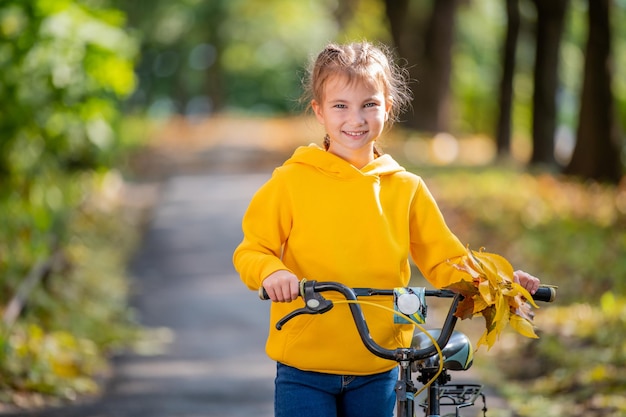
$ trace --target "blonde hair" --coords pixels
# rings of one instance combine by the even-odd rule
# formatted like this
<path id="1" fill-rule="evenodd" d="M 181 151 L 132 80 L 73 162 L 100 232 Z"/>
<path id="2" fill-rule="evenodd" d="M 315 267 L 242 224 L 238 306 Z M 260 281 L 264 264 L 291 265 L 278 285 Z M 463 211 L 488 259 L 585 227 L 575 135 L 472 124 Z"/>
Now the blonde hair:
<path id="1" fill-rule="evenodd" d="M 383 88 L 386 100 L 391 102 L 391 106 L 388 116 L 389 125 L 397 121 L 400 115 L 410 104 L 412 94 L 408 86 L 408 71 L 396 64 L 389 48 L 383 45 L 375 45 L 367 41 L 344 44 L 329 43 L 310 64 L 304 83 L 304 93 L 302 100 L 310 108 L 311 99 L 321 103 L 323 99 L 325 81 L 336 74 L 346 76 L 349 83 L 357 81 L 366 83 Z"/>

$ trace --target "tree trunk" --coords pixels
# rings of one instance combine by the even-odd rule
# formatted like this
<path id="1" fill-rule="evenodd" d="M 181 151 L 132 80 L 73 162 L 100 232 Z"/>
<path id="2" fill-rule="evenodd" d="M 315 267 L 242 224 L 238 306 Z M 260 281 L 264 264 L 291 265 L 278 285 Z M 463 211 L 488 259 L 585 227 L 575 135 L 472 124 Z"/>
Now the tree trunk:
<path id="1" fill-rule="evenodd" d="M 409 52 L 411 52 L 410 44 L 410 40 L 404 40 L 408 35 L 413 39 L 416 35 L 406 30 L 408 19 L 408 12 L 409 0 L 385 0 L 385 9 L 389 24 L 389 28 L 395 45 L 404 59 L 408 59 Z M 419 32 L 419 30 L 412 29 L 412 32 Z"/>
<path id="2" fill-rule="evenodd" d="M 570 0 L 534 0 L 537 11 L 536 55 L 534 77 L 533 112 L 533 122 L 532 131 L 533 141 L 532 164 L 555 165 L 554 148 L 554 139 L 556 128 L 557 115 L 556 96 L 558 88 L 558 70 L 560 43 L 564 26 L 566 10 Z"/>
<path id="3" fill-rule="evenodd" d="M 589 33 L 586 49 L 584 77 L 581 98 L 581 104 L 576 146 L 571 160 L 565 171 L 569 174 L 602 181 L 618 182 L 622 175 L 620 136 L 614 105 L 611 87 L 612 74 L 610 53 L 610 0 L 588 0 L 588 11 Z"/>
<path id="4" fill-rule="evenodd" d="M 520 25 L 520 16 L 518 0 L 506 0 L 507 20 L 507 29 L 505 42 L 503 50 L 503 70 L 500 85 L 499 108 L 500 111 L 497 123 L 496 134 L 497 152 L 501 157 L 510 155 L 511 134 L 513 93 L 513 86 L 515 70 L 517 43 Z"/>
<path id="5" fill-rule="evenodd" d="M 425 26 L 421 22 L 420 13 L 411 13 L 412 4 L 407 0 L 385 0 L 386 12 L 390 23 L 392 36 L 399 53 L 408 62 L 410 77 L 418 82 L 413 86 L 414 98 L 412 105 L 414 114 L 408 116 L 406 123 L 416 129 L 432 132 L 445 131 L 449 129 L 449 91 L 452 56 L 452 46 L 455 30 L 455 17 L 459 0 L 437 0 L 433 2 L 430 16 Z"/>

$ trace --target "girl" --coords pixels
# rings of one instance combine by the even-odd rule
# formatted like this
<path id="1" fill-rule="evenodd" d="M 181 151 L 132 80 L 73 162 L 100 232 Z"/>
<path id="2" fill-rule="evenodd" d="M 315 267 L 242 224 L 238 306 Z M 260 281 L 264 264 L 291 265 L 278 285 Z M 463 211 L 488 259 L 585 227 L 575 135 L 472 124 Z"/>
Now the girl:
<path id="1" fill-rule="evenodd" d="M 290 159 L 274 171 L 272 178 L 255 194 L 243 219 L 244 239 L 234 252 L 233 262 L 243 281 L 250 289 L 257 290 L 262 286 L 272 300 L 271 324 L 303 304 L 298 297 L 299 279 L 306 278 L 322 281 L 338 281 L 350 287 L 396 288 L 408 286 L 410 277 L 409 255 L 429 282 L 437 288 L 466 278 L 465 274 L 451 267 L 447 261 L 466 254 L 465 248 L 448 228 L 433 198 L 421 178 L 407 171 L 388 155 L 383 155 L 375 144 L 386 124 L 395 121 L 410 99 L 406 73 L 393 63 L 386 48 L 363 42 L 344 45 L 329 44 L 317 57 L 309 71 L 306 96 L 313 112 L 326 131 L 323 148 L 316 145 L 298 148 Z M 337 305 L 331 312 L 321 315 L 296 317 L 279 332 L 271 325 L 266 347 L 267 354 L 278 363 L 275 385 L 275 413 L 277 417 L 392 416 L 395 399 L 396 363 L 375 357 L 363 346 L 346 305 Z M 390 312 L 367 305 L 362 307 L 374 339 L 388 349 L 410 345 L 412 326 L 394 324 Z M 518 270 L 515 277 L 533 294 L 540 280 Z M 391 307 L 391 297 L 373 298 L 375 302 Z"/>

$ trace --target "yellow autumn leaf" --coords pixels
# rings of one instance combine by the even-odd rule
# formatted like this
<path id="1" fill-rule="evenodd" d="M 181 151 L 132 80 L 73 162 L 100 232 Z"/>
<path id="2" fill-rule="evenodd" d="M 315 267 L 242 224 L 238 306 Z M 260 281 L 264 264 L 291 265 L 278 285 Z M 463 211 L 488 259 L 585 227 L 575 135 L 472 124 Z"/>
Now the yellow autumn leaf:
<path id="1" fill-rule="evenodd" d="M 478 348 L 482 345 L 486 345 L 488 350 L 495 344 L 496 340 L 496 333 L 492 331 L 491 332 L 486 330 L 485 331 L 477 343 L 477 348 Z"/>
<path id="2" fill-rule="evenodd" d="M 469 272 L 473 279 L 474 280 L 480 279 L 482 275 L 477 265 L 473 262 L 472 258 L 469 257 L 465 259 L 464 264 L 465 269 Z"/>
<path id="3" fill-rule="evenodd" d="M 512 280 L 514 271 L 510 263 L 503 257 L 497 254 L 485 252 L 474 253 L 474 256 L 486 264 L 490 269 L 494 273 L 498 275 L 502 278 Z"/>
<path id="4" fill-rule="evenodd" d="M 488 307 L 489 307 L 489 303 L 488 305 L 483 298 L 483 297 L 476 296 L 474 297 L 473 298 L 473 315 L 475 315 L 479 313 Z"/>
<path id="5" fill-rule="evenodd" d="M 510 322 L 512 328 L 520 334 L 526 337 L 531 338 L 539 338 L 536 334 L 533 326 L 528 320 L 517 315 L 511 315 Z"/>
<path id="6" fill-rule="evenodd" d="M 499 283 L 501 280 L 498 274 L 496 267 L 489 257 L 490 253 L 481 252 L 469 251 L 470 254 L 482 276 L 489 280 L 490 284 L 493 288 L 497 288 Z"/>
<path id="7" fill-rule="evenodd" d="M 484 345 L 488 345 L 488 351 L 490 347 L 488 344 L 487 338 L 488 334 L 489 334 L 487 330 L 485 330 L 478 341 L 476 345 L 477 346 L 477 350 L 480 346 Z"/>
<path id="8" fill-rule="evenodd" d="M 485 280 L 481 282 L 478 285 L 479 292 L 481 297 L 487 305 L 493 305 L 495 302 L 495 298 L 493 293 L 493 288 L 489 280 Z"/>
<path id="9" fill-rule="evenodd" d="M 498 303 L 496 306 L 496 315 L 494 320 L 496 324 L 495 331 L 497 334 L 501 333 L 508 323 L 510 319 L 511 315 L 511 311 L 508 305 L 508 301 L 502 296 L 498 298 Z"/>
<path id="10" fill-rule="evenodd" d="M 468 248 L 466 257 L 464 257 L 464 262 L 468 268 L 474 271 L 474 275 L 481 278 L 487 278 L 484 272 L 484 268 L 481 262 L 481 260 L 476 257 L 476 253 Z"/>
<path id="11" fill-rule="evenodd" d="M 532 296 L 526 289 L 516 282 L 512 282 L 507 290 L 502 293 L 513 298 L 519 296 L 523 297 L 524 300 L 530 303 L 534 308 L 540 308 L 535 302 Z"/>

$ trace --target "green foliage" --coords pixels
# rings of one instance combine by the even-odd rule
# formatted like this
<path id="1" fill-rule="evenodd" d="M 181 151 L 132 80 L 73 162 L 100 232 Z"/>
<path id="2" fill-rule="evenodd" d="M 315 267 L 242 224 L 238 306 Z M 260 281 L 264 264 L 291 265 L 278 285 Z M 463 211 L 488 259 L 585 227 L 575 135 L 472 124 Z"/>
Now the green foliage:
<path id="1" fill-rule="evenodd" d="M 338 10 L 343 6 L 347 8 L 350 12 L 347 21 L 343 22 L 341 16 L 337 19 L 339 22 L 339 32 L 338 36 L 341 41 L 350 42 L 363 39 L 377 40 L 392 45 L 391 35 L 386 20 L 387 20 L 384 2 L 377 0 L 360 0 L 356 2 L 338 2 L 335 15 L 339 14 Z"/>
<path id="2" fill-rule="evenodd" d="M 626 17 L 626 2 L 622 0 L 614 1 L 615 7 L 611 17 L 612 24 L 611 28 L 614 32 L 614 37 L 615 41 L 612 45 L 612 49 L 614 62 L 613 67 L 615 70 L 614 74 L 623 74 L 626 69 L 626 28 L 622 23 Z M 626 79 L 622 76 L 618 75 L 613 78 L 613 87 L 616 100 L 617 114 L 618 122 L 623 128 L 626 127 Z M 623 160 L 626 160 L 626 144 L 624 144 L 623 151 Z"/>
<path id="3" fill-rule="evenodd" d="M 0 329 L 0 392 L 30 390 L 58 395 L 91 390 L 94 384 L 90 379 L 109 348 L 119 340 L 128 318 L 124 316 L 125 293 L 115 279 L 121 279 L 120 260 L 112 259 L 102 241 L 97 243 L 87 236 L 111 232 L 104 215 L 97 223 L 85 225 L 84 220 L 100 214 L 90 206 L 90 197 L 117 155 L 120 147 L 115 131 L 119 116 L 118 104 L 133 91 L 135 83 L 134 66 L 136 43 L 124 28 L 125 16 L 119 11 L 98 6 L 98 2 L 83 0 L 5 0 L 0 5 L 0 146 L 0 314 L 24 278 L 37 262 L 46 260 L 57 247 L 65 254 L 68 268 L 54 273 L 29 296 L 27 313 L 13 327 Z"/>
<path id="4" fill-rule="evenodd" d="M 76 185 L 76 177 L 81 171 L 94 169 L 110 161 L 116 147 L 114 124 L 118 116 L 117 101 L 131 92 L 134 82 L 132 57 L 135 52 L 134 41 L 122 30 L 123 16 L 118 11 L 91 8 L 81 2 L 39 0 L 34 2 L 4 1 L 0 8 L 0 106 L 3 110 L 0 115 L 0 208 L 5 215 L 0 223 L 0 284 L 3 288 L 0 302 L 5 302 L 16 279 L 40 257 L 45 255 L 52 235 L 62 239 L 63 225 L 69 209 L 80 201 L 81 191 Z"/>
<path id="5" fill-rule="evenodd" d="M 39 0 L 34 2 L 6 1 L 0 7 L 0 66 L 0 108 L 0 131 L 4 132 L 0 140 L 0 208 L 5 215 L 0 224 L 0 284 L 1 288 L 0 303 L 6 302 L 16 281 L 37 259 L 46 255 L 52 235 L 63 240 L 63 225 L 71 208 L 79 202 L 83 191 L 79 186 L 80 172 L 96 169 L 110 162 L 117 145 L 113 127 L 118 117 L 117 102 L 133 90 L 134 80 L 133 66 L 134 42 L 122 29 L 123 15 L 113 10 L 89 8 L 84 2 Z"/>
<path id="6" fill-rule="evenodd" d="M 133 58 L 135 51 L 134 43 L 122 28 L 123 16 L 117 11 L 92 9 L 75 1 L 38 1 L 34 2 L 6 1 L 0 9 L 0 27 L 4 33 L 0 40 L 0 62 L 3 69 L 0 73 L 0 106 L 4 109 L 0 116 L 0 129 L 3 133 L 0 149 L 0 173 L 14 181 L 26 182 L 46 171 L 89 168 L 102 161 L 114 144 L 113 123 L 117 114 L 115 101 L 128 95 L 134 87 Z"/>
<path id="7" fill-rule="evenodd" d="M 497 91 L 498 83 L 491 81 L 499 79 L 500 75 L 501 45 L 505 29 L 504 2 L 476 2 L 470 7 L 460 8 L 457 23 L 456 43 L 453 54 L 454 64 L 451 83 L 452 93 L 455 98 L 455 109 L 461 117 L 453 118 L 454 130 L 462 132 L 492 132 L 496 122 Z"/>

